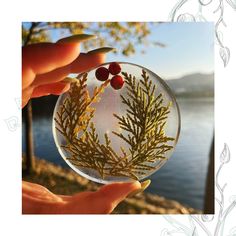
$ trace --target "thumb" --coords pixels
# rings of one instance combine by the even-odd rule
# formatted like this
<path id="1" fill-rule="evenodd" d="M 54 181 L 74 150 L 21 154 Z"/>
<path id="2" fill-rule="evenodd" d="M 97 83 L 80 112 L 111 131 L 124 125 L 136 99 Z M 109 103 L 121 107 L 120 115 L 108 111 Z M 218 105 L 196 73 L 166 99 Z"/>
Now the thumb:
<path id="1" fill-rule="evenodd" d="M 135 191 L 139 190 L 141 187 L 141 186 L 140 182 L 136 181 L 132 182 L 121 183 L 114 183 L 106 185 L 105 185 L 99 189 L 96 193 L 98 196 L 99 197 L 105 197 L 107 200 L 112 202 L 121 201 L 128 195 Z"/>
<path id="2" fill-rule="evenodd" d="M 83 192 L 75 195 L 71 198 L 67 199 L 68 203 L 65 205 L 66 209 L 63 209 L 63 212 L 82 214 L 107 214 L 111 213 L 118 204 L 123 200 L 131 193 L 135 192 L 141 189 L 141 184 L 137 181 L 133 182 L 129 182 L 125 183 L 120 182 L 102 186 L 98 191 L 94 192 Z"/>
<path id="3" fill-rule="evenodd" d="M 148 179 L 141 183 L 137 181 L 133 182 L 121 183 L 115 183 L 103 186 L 98 191 L 93 194 L 95 196 L 93 196 L 96 200 L 97 204 L 102 203 L 103 203 L 103 208 L 99 209 L 101 210 L 105 213 L 111 213 L 117 205 L 127 197 L 131 197 L 139 193 L 144 191 L 150 184 L 151 180 Z"/>
<path id="4" fill-rule="evenodd" d="M 94 198 L 93 205 L 94 203 L 93 209 L 96 209 L 98 213 L 103 213 L 108 214 L 106 213 L 111 213 L 118 204 L 125 199 L 128 195 L 141 189 L 141 186 L 140 182 L 136 181 L 135 182 L 119 183 L 114 183 L 101 187 L 97 192 L 93 193 L 93 200 Z"/>

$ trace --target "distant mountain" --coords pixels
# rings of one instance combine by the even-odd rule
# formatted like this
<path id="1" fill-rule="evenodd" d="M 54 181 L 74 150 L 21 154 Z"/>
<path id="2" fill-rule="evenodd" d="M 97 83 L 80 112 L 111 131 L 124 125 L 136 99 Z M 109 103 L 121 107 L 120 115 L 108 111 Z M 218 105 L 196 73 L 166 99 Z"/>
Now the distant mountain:
<path id="1" fill-rule="evenodd" d="M 197 74 L 192 74 L 184 76 L 178 79 L 165 80 L 165 81 L 173 91 L 177 97 L 210 97 L 214 96 L 214 74 L 205 74 L 195 73 Z"/>

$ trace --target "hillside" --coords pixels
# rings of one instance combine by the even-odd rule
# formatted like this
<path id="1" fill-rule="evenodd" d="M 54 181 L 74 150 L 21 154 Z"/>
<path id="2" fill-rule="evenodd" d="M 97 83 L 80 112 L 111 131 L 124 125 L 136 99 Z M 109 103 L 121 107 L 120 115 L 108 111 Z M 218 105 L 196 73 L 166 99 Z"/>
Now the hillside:
<path id="1" fill-rule="evenodd" d="M 195 73 L 197 74 L 192 74 L 184 76 L 178 79 L 165 80 L 165 81 L 173 91 L 177 97 L 213 97 L 214 95 L 214 74 L 205 74 Z"/>

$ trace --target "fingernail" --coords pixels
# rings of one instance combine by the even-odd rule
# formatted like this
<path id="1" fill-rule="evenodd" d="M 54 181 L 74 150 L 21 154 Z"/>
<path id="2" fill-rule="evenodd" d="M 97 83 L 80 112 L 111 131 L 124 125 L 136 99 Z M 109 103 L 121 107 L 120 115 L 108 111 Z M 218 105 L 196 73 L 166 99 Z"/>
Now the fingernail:
<path id="1" fill-rule="evenodd" d="M 130 193 L 127 197 L 132 197 L 142 192 L 150 185 L 151 181 L 152 180 L 147 180 L 141 183 L 141 188 Z"/>
<path id="2" fill-rule="evenodd" d="M 63 78 L 63 82 L 70 83 L 77 82 L 79 81 L 75 78 L 66 77 L 64 80 Z"/>
<path id="3" fill-rule="evenodd" d="M 80 34 L 76 34 L 78 35 L 74 35 L 64 38 L 63 38 L 57 41 L 57 43 L 76 43 L 85 41 L 91 39 L 96 38 L 96 35 Z"/>
<path id="4" fill-rule="evenodd" d="M 94 50 L 88 52 L 88 54 L 93 54 L 106 53 L 114 51 L 116 51 L 116 49 L 111 47 L 101 47 L 103 48 L 98 48 Z"/>

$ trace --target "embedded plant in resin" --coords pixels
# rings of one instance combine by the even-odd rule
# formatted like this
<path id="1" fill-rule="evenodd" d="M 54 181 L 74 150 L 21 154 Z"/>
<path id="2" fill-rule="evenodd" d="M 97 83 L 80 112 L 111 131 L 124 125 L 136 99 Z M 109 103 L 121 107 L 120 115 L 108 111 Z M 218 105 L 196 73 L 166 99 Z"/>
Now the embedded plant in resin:
<path id="1" fill-rule="evenodd" d="M 71 87 L 56 111 L 54 119 L 56 132 L 62 137 L 59 145 L 65 155 L 66 161 L 70 163 L 74 168 L 87 175 L 93 175 L 102 180 L 109 180 L 112 176 L 112 181 L 120 178 L 140 180 L 154 172 L 157 168 L 157 164 L 163 163 L 168 159 L 167 155 L 173 148 L 176 137 L 168 136 L 165 131 L 167 125 L 168 116 L 171 110 L 172 102 L 164 103 L 165 98 L 162 93 L 158 91 L 158 86 L 153 83 L 145 69 L 140 70 L 140 79 L 130 73 L 120 71 L 118 66 L 113 64 L 110 68 L 121 74 L 117 75 L 111 75 L 109 80 L 106 72 L 104 73 L 107 78 L 104 82 L 100 82 L 100 86 L 95 86 L 90 93 L 87 84 L 89 79 L 87 72 L 71 83 Z M 119 76 L 122 81 L 121 85 L 112 90 L 116 93 L 116 89 L 120 90 L 119 98 L 124 110 L 121 114 L 112 113 L 119 128 L 110 132 L 98 133 L 97 130 L 98 124 L 93 119 L 96 114 L 95 103 L 103 103 L 103 99 L 109 99 L 109 97 L 103 97 L 103 93 L 110 87 L 114 88 L 112 81 L 115 76 Z M 95 71 L 96 77 L 99 73 L 99 81 L 104 81 L 98 71 L 105 67 L 100 67 Z"/>

